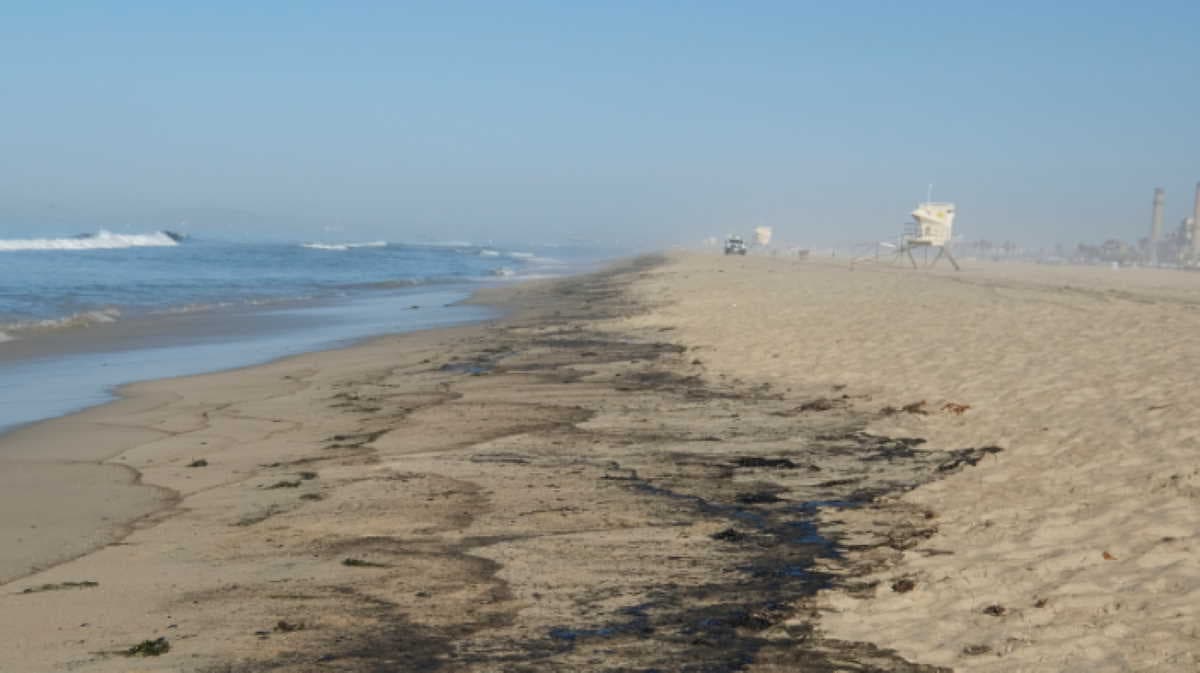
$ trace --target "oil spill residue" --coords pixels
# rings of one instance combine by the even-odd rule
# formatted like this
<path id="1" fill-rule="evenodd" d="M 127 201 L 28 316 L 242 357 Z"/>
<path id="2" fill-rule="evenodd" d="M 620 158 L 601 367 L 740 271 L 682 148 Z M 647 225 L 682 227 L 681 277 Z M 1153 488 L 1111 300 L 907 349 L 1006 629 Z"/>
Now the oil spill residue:
<path id="1" fill-rule="evenodd" d="M 662 586 L 645 597 L 651 599 L 620 611 L 609 621 L 584 625 L 560 625 L 546 634 L 567 653 L 583 647 L 588 655 L 619 651 L 637 662 L 635 670 L 690 671 L 716 673 L 740 671 L 764 655 L 764 648 L 779 648 L 778 633 L 768 639 L 763 632 L 796 615 L 796 608 L 818 591 L 836 586 L 838 578 L 817 568 L 817 559 L 840 559 L 844 550 L 834 535 L 821 527 L 820 512 L 869 506 L 881 495 L 906 491 L 947 471 L 974 464 L 997 448 L 950 451 L 918 450 L 921 439 L 877 437 L 855 430 L 813 442 L 803 459 L 742 457 L 730 461 L 737 467 L 759 468 L 792 475 L 803 483 L 810 483 L 802 473 L 817 471 L 841 477 L 849 468 L 853 477 L 806 486 L 759 483 L 755 490 L 738 491 L 730 481 L 674 476 L 671 487 L 633 475 L 624 484 L 637 493 L 674 502 L 698 518 L 723 520 L 728 525 L 710 537 L 722 552 L 741 559 L 709 581 L 689 586 Z M 823 642 L 821 648 L 792 642 L 790 651 L 805 662 L 805 670 L 834 671 L 846 661 L 853 661 L 868 644 Z M 909 663 L 891 653 L 871 648 L 871 657 L 887 666 L 872 670 L 918 671 L 937 670 Z M 803 631 L 810 636 L 814 626 L 789 622 L 788 631 Z"/>
<path id="2" fill-rule="evenodd" d="M 619 613 L 630 616 L 626 623 L 617 623 L 594 628 L 577 628 L 557 627 L 550 630 L 548 634 L 551 639 L 572 643 L 582 638 L 606 638 L 622 634 L 646 635 L 654 631 L 647 611 L 653 605 L 644 604 L 621 609 Z"/>
<path id="3" fill-rule="evenodd" d="M 455 373 L 464 374 L 472 376 L 482 376 L 490 373 L 497 367 L 494 363 L 482 361 L 469 361 L 465 362 L 455 362 L 447 363 L 439 367 L 439 371 L 451 373 Z"/>
<path id="4" fill-rule="evenodd" d="M 601 647 L 612 641 L 631 639 L 650 641 L 638 663 L 652 666 L 638 670 L 702 671 L 716 673 L 738 671 L 753 662 L 759 649 L 769 642 L 759 634 L 788 616 L 794 602 L 832 585 L 832 577 L 813 568 L 814 559 L 839 555 L 836 541 L 822 534 L 814 518 L 822 508 L 858 506 L 863 503 L 850 500 L 813 500 L 772 508 L 780 498 L 738 498 L 731 503 L 679 492 L 637 477 L 627 485 L 636 492 L 685 504 L 701 517 L 726 519 L 731 526 L 712 536 L 715 544 L 736 546 L 750 551 L 745 562 L 732 567 L 719 581 L 694 586 L 663 588 L 653 593 L 651 601 L 620 610 L 613 620 L 600 624 L 554 627 L 546 634 L 566 650 L 580 646 Z"/>

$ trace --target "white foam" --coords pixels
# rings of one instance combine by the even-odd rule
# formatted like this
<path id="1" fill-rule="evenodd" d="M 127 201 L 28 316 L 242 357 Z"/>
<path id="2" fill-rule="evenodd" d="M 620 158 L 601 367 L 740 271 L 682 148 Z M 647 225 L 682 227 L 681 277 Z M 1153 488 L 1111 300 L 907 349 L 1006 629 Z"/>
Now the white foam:
<path id="1" fill-rule="evenodd" d="M 149 312 L 155 315 L 178 315 L 205 312 L 237 305 L 233 302 L 213 302 L 211 303 L 195 303 L 169 307 Z"/>
<path id="2" fill-rule="evenodd" d="M 401 244 L 417 247 L 459 248 L 469 248 L 473 247 L 473 243 L 469 241 L 448 240 L 446 241 L 408 241 Z"/>
<path id="3" fill-rule="evenodd" d="M 178 242 L 163 232 L 156 232 L 149 234 L 117 234 L 101 229 L 97 234 L 83 237 L 27 239 L 0 239 L 0 251 L 57 250 L 82 250 L 115 249 L 137 247 L 170 247 L 177 246 Z"/>
<path id="4" fill-rule="evenodd" d="M 545 257 L 534 254 L 524 253 L 514 253 L 510 256 L 519 259 L 527 264 L 548 267 L 557 267 L 566 266 L 566 262 L 555 258 Z"/>
<path id="5" fill-rule="evenodd" d="M 182 315 L 209 312 L 229 308 L 271 306 L 303 301 L 314 299 L 313 295 L 290 295 L 285 297 L 272 297 L 253 299 L 244 299 L 229 301 L 203 302 L 172 306 L 155 310 L 149 311 L 148 315 Z"/>
<path id="6" fill-rule="evenodd" d="M 23 321 L 0 324 L 0 342 L 16 340 L 24 333 L 35 333 L 53 330 L 89 326 L 116 322 L 121 317 L 121 312 L 115 308 L 105 308 L 96 310 L 86 311 L 55 319 Z"/>
<path id="7" fill-rule="evenodd" d="M 489 249 L 483 249 L 479 251 L 478 255 L 482 257 L 496 257 L 501 254 L 497 251 Z"/>
<path id="8" fill-rule="evenodd" d="M 385 247 L 388 245 L 386 241 L 371 241 L 373 242 L 349 243 L 322 243 L 318 242 L 301 244 L 304 248 L 320 250 L 343 251 L 358 248 L 370 248 Z"/>

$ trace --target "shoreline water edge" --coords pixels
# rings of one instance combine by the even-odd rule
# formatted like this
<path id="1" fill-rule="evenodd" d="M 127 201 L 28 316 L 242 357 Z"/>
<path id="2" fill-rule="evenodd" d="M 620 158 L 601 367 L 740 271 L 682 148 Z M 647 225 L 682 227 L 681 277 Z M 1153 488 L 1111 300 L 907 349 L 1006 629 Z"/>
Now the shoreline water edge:
<path id="1" fill-rule="evenodd" d="M 442 245 L 397 244 L 378 241 L 363 243 L 237 243 L 191 239 L 172 233 L 131 235 L 105 233 L 59 239 L 0 239 L 0 283 L 6 290 L 0 301 L 0 432 L 112 399 L 111 388 L 131 381 L 171 377 L 246 366 L 297 353 L 340 347 L 374 335 L 463 323 L 488 317 L 486 309 L 461 304 L 477 287 L 582 272 L 603 259 L 604 251 L 528 246 L 524 252 L 455 242 Z"/>
<path id="2" fill-rule="evenodd" d="M 1108 310 L 1108 303 L 1181 296 L 1157 281 L 1064 293 L 1058 278 L 1013 280 L 994 267 L 959 277 L 766 258 L 674 254 L 636 258 L 587 275 L 479 289 L 468 302 L 505 315 L 474 324 L 377 337 L 343 349 L 295 355 L 246 368 L 124 386 L 120 400 L 0 435 L 0 491 L 12 505 L 0 509 L 0 671 L 472 671 L 518 670 L 821 671 L 1069 670 L 1080 654 L 1063 646 L 1099 625 L 1108 641 L 1090 640 L 1089 670 L 1181 670 L 1195 661 L 1178 616 L 1198 594 L 1193 564 L 1178 552 L 1195 541 L 1194 480 L 1179 461 L 1114 448 L 1126 473 L 1157 475 L 1169 463 L 1181 475 L 1139 502 L 1158 515 L 1153 527 L 1100 510 L 1072 479 L 1122 479 L 1078 453 L 1077 429 L 1049 408 L 1018 417 L 1012 409 L 1054 404 L 1053 376 L 1032 382 L 1022 402 L 1007 399 L 1026 362 L 1004 364 L 1020 347 L 1002 321 Z M 926 297 L 972 318 L 966 333 L 953 321 L 918 321 Z M 1149 571 L 1170 586 L 1130 585 L 1157 603 L 1133 605 L 1119 587 Z M 1104 549 L 1066 558 L 1060 548 L 1078 546 L 1062 526 L 1092 535 Z M 953 341 L 961 346 L 939 369 L 920 356 Z M 1065 326 L 1044 349 L 1023 357 L 1052 357 L 1073 338 Z M 997 348 L 985 377 L 960 364 Z M 1037 511 L 1021 513 L 1003 487 L 1015 484 Z M 1126 528 L 1136 524 L 1157 541 L 1143 549 Z M 1053 477 L 1045 466 L 1049 455 L 1067 461 Z M 1154 646 L 1127 648 L 1132 637 Z"/>

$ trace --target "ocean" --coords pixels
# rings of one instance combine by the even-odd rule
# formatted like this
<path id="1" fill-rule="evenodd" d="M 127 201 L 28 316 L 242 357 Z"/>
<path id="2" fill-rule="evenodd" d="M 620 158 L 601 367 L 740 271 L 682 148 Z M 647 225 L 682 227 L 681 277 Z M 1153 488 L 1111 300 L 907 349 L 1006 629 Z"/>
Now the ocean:
<path id="1" fill-rule="evenodd" d="M 474 322 L 494 316 L 491 308 L 457 303 L 483 285 L 565 274 L 585 269 L 617 251 L 538 246 L 494 247 L 461 242 L 411 244 L 383 241 L 316 241 L 304 243 L 244 243 L 186 238 L 165 231 L 123 234 L 102 231 L 92 235 L 57 238 L 0 239 L 0 431 L 111 400 L 115 386 L 134 381 L 207 372 L 255 364 L 288 355 L 346 345 L 370 336 Z"/>

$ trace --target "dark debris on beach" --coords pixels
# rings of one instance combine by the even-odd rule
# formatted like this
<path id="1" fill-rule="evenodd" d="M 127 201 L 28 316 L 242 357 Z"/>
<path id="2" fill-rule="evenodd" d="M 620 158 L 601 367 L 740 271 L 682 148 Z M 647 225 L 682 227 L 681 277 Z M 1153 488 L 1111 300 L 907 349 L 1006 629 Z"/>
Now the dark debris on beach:
<path id="1" fill-rule="evenodd" d="M 435 553 L 477 569 L 476 582 L 494 587 L 488 598 L 500 607 L 467 612 L 451 623 L 427 624 L 413 617 L 414 606 L 376 598 L 357 587 L 340 590 L 354 606 L 355 629 L 338 631 L 306 630 L 309 650 L 280 655 L 256 668 L 232 666 L 231 671 L 275 670 L 402 671 L 517 671 L 535 673 L 565 670 L 724 673 L 759 665 L 768 670 L 934 673 L 947 670 L 915 663 L 870 643 L 841 641 L 823 637 L 813 600 L 820 590 L 865 591 L 861 577 L 925 542 L 937 529 L 928 511 L 903 505 L 893 497 L 999 452 L 999 447 L 931 450 L 919 438 L 878 436 L 865 432 L 869 422 L 883 413 L 928 414 L 924 402 L 873 412 L 856 411 L 848 396 L 799 402 L 767 388 L 712 381 L 697 373 L 685 346 L 589 329 L 589 322 L 627 316 L 639 310 L 626 293 L 628 282 L 658 262 L 651 258 L 611 272 L 562 281 L 547 290 L 537 316 L 512 319 L 490 329 L 483 348 L 435 368 L 446 380 L 444 404 L 463 385 L 504 387 L 507 376 L 566 401 L 543 422 L 510 431 L 525 443 L 518 449 L 474 449 L 462 459 L 494 470 L 593 470 L 596 487 L 654 514 L 646 526 L 708 526 L 703 541 L 710 554 L 693 562 L 713 571 L 693 574 L 686 583 L 630 575 L 628 587 L 598 587 L 559 599 L 555 621 L 533 630 L 522 627 L 529 615 L 500 578 L 503 566 L 477 550 L 514 540 L 455 538 L 453 544 L 378 538 L 367 548 L 344 551 L 383 558 Z M 658 417 L 643 430 L 610 433 L 581 423 L 595 416 L 587 391 L 604 400 L 639 395 L 654 396 Z M 360 455 L 389 430 L 362 429 L 328 438 L 326 448 L 337 455 Z M 367 419 L 388 402 L 343 391 L 332 402 Z M 838 514 L 853 509 L 869 509 L 881 523 L 868 530 L 847 531 Z M 669 417 L 712 419 L 718 412 L 729 421 L 719 434 L 666 423 Z M 611 460 L 593 466 L 581 446 L 614 445 L 637 461 Z M 340 563 L 350 568 L 370 568 L 387 578 L 391 564 L 347 555 Z M 898 578 L 890 590 L 903 593 L 917 588 L 912 578 Z M 849 531 L 871 542 L 843 543 Z M 571 493 L 561 493 L 563 512 L 572 508 Z M 856 555 L 869 550 L 880 552 L 863 562 Z"/>

